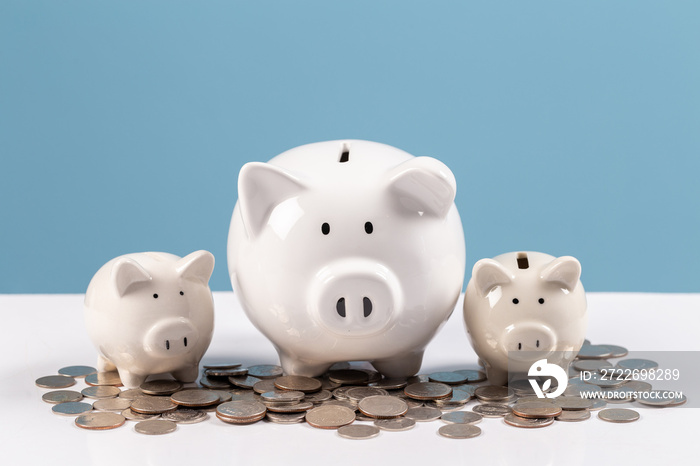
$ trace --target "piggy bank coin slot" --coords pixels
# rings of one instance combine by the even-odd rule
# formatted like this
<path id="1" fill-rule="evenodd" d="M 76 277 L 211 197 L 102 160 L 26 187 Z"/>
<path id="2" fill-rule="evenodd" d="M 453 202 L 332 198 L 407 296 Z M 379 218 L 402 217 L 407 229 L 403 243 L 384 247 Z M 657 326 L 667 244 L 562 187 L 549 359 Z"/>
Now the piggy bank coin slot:
<path id="1" fill-rule="evenodd" d="M 517 261 L 518 269 L 528 269 L 529 267 L 529 261 L 526 253 L 522 252 L 517 254 Z"/>
<path id="2" fill-rule="evenodd" d="M 350 153 L 349 148 L 347 144 L 343 144 L 341 154 L 339 159 L 339 163 L 345 163 L 349 161 L 349 155 Z"/>

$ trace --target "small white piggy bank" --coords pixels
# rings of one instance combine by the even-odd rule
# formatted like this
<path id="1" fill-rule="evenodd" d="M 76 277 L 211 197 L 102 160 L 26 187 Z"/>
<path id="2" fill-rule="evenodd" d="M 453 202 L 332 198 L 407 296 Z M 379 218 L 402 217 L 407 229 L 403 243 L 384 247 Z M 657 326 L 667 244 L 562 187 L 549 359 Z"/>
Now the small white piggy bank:
<path id="1" fill-rule="evenodd" d="M 464 238 L 460 217 L 453 202 L 457 186 L 451 170 L 434 158 L 412 156 L 394 147 L 367 141 L 351 140 L 314 143 L 290 150 L 265 163 L 250 162 L 241 169 L 238 182 L 239 197 L 231 221 L 228 244 L 228 263 L 233 288 L 250 320 L 275 346 L 286 374 L 316 376 L 325 372 L 335 361 L 369 361 L 385 376 L 411 376 L 419 371 L 425 347 L 452 312 L 461 291 L 465 262 Z"/>
<path id="2" fill-rule="evenodd" d="M 168 253 L 152 252 L 129 254 L 113 259 L 100 268 L 89 284 L 85 299 L 85 317 L 88 333 L 98 352 L 98 371 L 117 370 L 124 386 L 131 388 L 140 386 L 148 375 L 166 373 L 183 382 L 193 382 L 197 379 L 199 362 L 210 344 L 214 323 L 214 310 L 212 296 L 208 284 L 214 265 L 214 256 L 204 250 L 194 252 L 182 258 Z"/>
<path id="3" fill-rule="evenodd" d="M 474 350 L 484 363 L 490 383 L 494 385 L 503 385 L 507 384 L 509 371 L 527 374 L 533 362 L 546 358 L 549 363 L 559 365 L 565 372 L 583 344 L 587 327 L 587 307 L 584 289 L 580 281 L 581 267 L 579 261 L 569 256 L 556 258 L 547 254 L 535 252 L 512 252 L 489 259 L 482 259 L 475 264 L 465 295 L 464 304 L 464 317 L 468 334 Z"/>

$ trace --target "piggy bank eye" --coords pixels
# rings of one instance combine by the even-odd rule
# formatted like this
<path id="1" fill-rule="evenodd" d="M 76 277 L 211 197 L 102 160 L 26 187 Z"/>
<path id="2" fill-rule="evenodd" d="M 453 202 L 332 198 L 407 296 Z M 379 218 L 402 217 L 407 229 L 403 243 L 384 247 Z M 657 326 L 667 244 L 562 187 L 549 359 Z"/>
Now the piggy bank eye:
<path id="1" fill-rule="evenodd" d="M 156 299 L 158 298 L 158 294 L 153 294 L 153 298 Z"/>
<path id="2" fill-rule="evenodd" d="M 373 226 L 371 222 L 367 222 L 364 224 L 364 228 L 367 234 L 372 234 L 373 230 Z"/>
<path id="3" fill-rule="evenodd" d="M 545 302 L 544 298 L 539 298 L 538 302 L 541 304 L 543 304 Z"/>
<path id="4" fill-rule="evenodd" d="M 182 296 L 185 294 L 183 293 L 185 292 L 181 291 L 178 293 Z"/>
<path id="5" fill-rule="evenodd" d="M 328 235 L 330 232 L 330 225 L 327 223 L 323 223 L 321 227 L 321 230 L 324 235 Z"/>
<path id="6" fill-rule="evenodd" d="M 514 303 L 512 304 L 518 304 L 519 302 L 518 298 L 513 298 L 512 302 Z"/>

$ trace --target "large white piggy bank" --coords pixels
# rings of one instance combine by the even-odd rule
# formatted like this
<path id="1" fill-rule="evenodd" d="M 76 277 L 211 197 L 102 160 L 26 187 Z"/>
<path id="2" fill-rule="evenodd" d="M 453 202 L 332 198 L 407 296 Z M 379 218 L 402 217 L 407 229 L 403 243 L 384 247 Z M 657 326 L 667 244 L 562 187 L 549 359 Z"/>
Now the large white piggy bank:
<path id="1" fill-rule="evenodd" d="M 464 317 L 468 334 L 475 351 L 484 363 L 490 383 L 496 385 L 506 385 L 509 371 L 527 374 L 530 367 L 535 361 L 546 358 L 548 363 L 559 365 L 565 372 L 583 344 L 587 326 L 587 307 L 584 289 L 580 281 L 581 267 L 579 261 L 569 256 L 556 258 L 547 254 L 535 252 L 512 252 L 489 259 L 482 259 L 475 264 L 465 295 L 464 304 Z"/>
<path id="2" fill-rule="evenodd" d="M 209 345 L 213 334 L 214 314 L 212 295 L 208 284 L 214 265 L 214 256 L 206 251 L 196 251 L 182 258 L 168 253 L 152 252 L 129 254 L 115 258 L 100 268 L 89 284 L 85 299 L 85 321 L 90 338 L 99 352 L 98 371 L 117 370 L 125 387 L 139 387 L 148 375 L 166 373 L 183 382 L 193 382 L 197 379 L 199 362 Z"/>
<path id="3" fill-rule="evenodd" d="M 294 148 L 265 163 L 250 162 L 241 169 L 238 184 L 239 197 L 232 217 L 228 242 L 228 263 L 233 288 L 250 320 L 276 347 L 283 369 L 288 374 L 316 376 L 326 371 L 336 361 L 370 361 L 378 371 L 388 376 L 411 376 L 419 371 L 425 347 L 452 312 L 461 289 L 465 263 L 464 237 L 460 217 L 453 202 L 456 190 L 455 177 L 445 165 L 430 157 L 414 157 L 394 147 L 367 141 L 351 140 L 315 143 Z"/>

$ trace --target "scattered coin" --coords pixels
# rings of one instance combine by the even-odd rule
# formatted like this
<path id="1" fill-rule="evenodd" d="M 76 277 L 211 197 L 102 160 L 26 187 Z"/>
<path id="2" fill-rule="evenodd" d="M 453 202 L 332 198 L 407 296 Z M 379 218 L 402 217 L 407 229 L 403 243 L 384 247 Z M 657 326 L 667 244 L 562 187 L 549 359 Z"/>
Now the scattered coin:
<path id="1" fill-rule="evenodd" d="M 564 410 L 576 410 L 589 409 L 594 405 L 592 400 L 574 396 L 564 396 L 556 399 L 556 404 Z"/>
<path id="2" fill-rule="evenodd" d="M 590 411 L 594 411 L 599 410 L 606 407 L 608 403 L 604 400 L 600 399 L 595 399 L 597 400 L 592 400 L 593 402 L 593 406 L 588 410 Z"/>
<path id="3" fill-rule="evenodd" d="M 645 392 L 636 400 L 640 403 L 645 405 L 662 407 L 665 406 L 669 406 L 674 403 L 674 392 L 665 390 L 650 390 L 652 391 Z"/>
<path id="4" fill-rule="evenodd" d="M 260 382 L 262 380 L 255 377 L 249 376 L 245 376 L 229 377 L 228 380 L 234 385 L 239 387 L 248 389 L 252 389 L 256 383 Z"/>
<path id="5" fill-rule="evenodd" d="M 380 388 L 386 390 L 393 390 L 402 389 L 406 387 L 408 383 L 406 379 L 398 378 L 385 378 L 371 384 L 369 385 L 373 387 Z"/>
<path id="6" fill-rule="evenodd" d="M 329 390 L 323 389 L 321 391 L 313 393 L 305 394 L 305 400 L 314 403 L 320 403 L 324 401 L 330 400 L 332 398 L 332 394 Z"/>
<path id="7" fill-rule="evenodd" d="M 476 424 L 482 421 L 483 416 L 475 412 L 471 411 L 459 411 L 455 412 L 447 413 L 441 416 L 441 420 L 449 424 Z"/>
<path id="8" fill-rule="evenodd" d="M 209 416 L 205 411 L 192 409 L 186 409 L 178 408 L 180 409 L 162 414 L 162 420 L 171 421 L 180 424 L 192 424 L 201 422 L 209 418 Z"/>
<path id="9" fill-rule="evenodd" d="M 582 360 L 577 360 L 573 362 L 573 367 L 579 371 L 591 371 L 593 372 L 598 371 L 603 368 L 612 368 L 613 366 L 609 361 L 602 359 L 584 359 Z"/>
<path id="10" fill-rule="evenodd" d="M 209 391 L 219 396 L 219 402 L 221 403 L 225 402 L 232 401 L 232 393 L 228 391 L 222 390 L 218 390 L 210 389 Z"/>
<path id="11" fill-rule="evenodd" d="M 35 383 L 38 387 L 45 388 L 57 389 L 70 387 L 76 383 L 75 378 L 63 375 L 54 375 L 52 376 L 46 376 L 36 379 Z"/>
<path id="12" fill-rule="evenodd" d="M 313 403 L 306 401 L 300 401 L 302 402 L 284 403 L 271 403 L 266 405 L 268 411 L 280 413 L 295 413 L 307 411 L 314 407 Z"/>
<path id="13" fill-rule="evenodd" d="M 612 356 L 612 352 L 609 348 L 599 345 L 583 345 L 579 351 L 577 357 L 580 359 L 602 359 L 607 358 Z"/>
<path id="14" fill-rule="evenodd" d="M 230 383 L 228 378 L 222 379 L 218 379 L 210 377 L 204 376 L 200 378 L 199 383 L 204 387 L 211 389 L 226 389 L 230 388 L 232 384 Z"/>
<path id="15" fill-rule="evenodd" d="M 645 359 L 639 359 L 633 358 L 631 359 L 623 359 L 617 362 L 616 368 L 635 370 L 647 370 L 654 369 L 658 368 L 658 364 L 654 361 L 649 360 Z"/>
<path id="16" fill-rule="evenodd" d="M 312 393 L 321 390 L 322 384 L 319 380 L 310 377 L 289 375 L 291 376 L 283 376 L 275 379 L 275 386 L 282 390 L 294 390 L 306 393 Z"/>
<path id="17" fill-rule="evenodd" d="M 511 407 L 503 404 L 495 403 L 483 403 L 473 407 L 472 411 L 480 414 L 485 417 L 502 417 L 512 413 Z"/>
<path id="18" fill-rule="evenodd" d="M 640 392 L 644 392 L 652 390 L 652 385 L 646 382 L 636 380 L 632 380 L 624 384 L 624 387 L 630 390 Z"/>
<path id="19" fill-rule="evenodd" d="M 377 426 L 369 425 L 354 424 L 352 425 L 346 425 L 338 428 L 338 435 L 345 438 L 358 440 L 363 439 L 368 439 L 373 438 L 379 436 L 380 430 Z"/>
<path id="20" fill-rule="evenodd" d="M 361 386 L 363 387 L 353 387 L 345 392 L 345 396 L 350 400 L 359 403 L 362 399 L 373 396 L 384 395 L 388 395 L 388 392 L 384 389 L 373 387 Z"/>
<path id="21" fill-rule="evenodd" d="M 554 421 L 554 417 L 544 418 L 525 418 L 518 416 L 513 413 L 508 413 L 504 418 L 505 423 L 515 427 L 528 428 L 534 428 L 545 427 L 551 425 Z"/>
<path id="22" fill-rule="evenodd" d="M 405 395 L 411 398 L 422 400 L 433 400 L 450 397 L 452 394 L 452 387 L 446 384 L 430 382 L 421 382 L 408 385 L 404 390 Z"/>
<path id="23" fill-rule="evenodd" d="M 211 364 L 201 366 L 206 370 L 209 369 L 231 369 L 236 368 L 241 366 L 241 364 L 239 363 L 234 363 L 232 364 Z"/>
<path id="24" fill-rule="evenodd" d="M 612 358 L 618 358 L 626 356 L 628 354 L 628 350 L 625 348 L 620 346 L 614 345 L 602 344 L 604 345 L 598 345 L 609 349 L 611 352 L 611 356 L 608 357 Z"/>
<path id="25" fill-rule="evenodd" d="M 161 414 L 143 414 L 132 411 L 129 407 L 121 412 L 121 415 L 125 417 L 128 420 L 133 420 L 138 421 L 156 419 L 161 418 Z"/>
<path id="26" fill-rule="evenodd" d="M 571 396 L 582 397 L 584 393 L 590 397 L 592 393 L 601 392 L 602 388 L 599 386 L 590 384 L 580 385 L 573 384 L 568 386 L 565 390 L 562 395 L 565 396 Z"/>
<path id="27" fill-rule="evenodd" d="M 261 398 L 263 401 L 276 402 L 299 402 L 305 398 L 305 394 L 300 391 L 270 391 L 265 393 L 261 394 Z"/>
<path id="28" fill-rule="evenodd" d="M 108 412 L 94 412 L 81 415 L 76 418 L 75 423 L 78 427 L 91 430 L 104 430 L 116 428 L 121 426 L 125 423 L 126 419 L 120 414 Z"/>
<path id="29" fill-rule="evenodd" d="M 112 398 L 118 396 L 120 393 L 120 389 L 116 387 L 112 386 L 89 386 L 81 391 L 82 395 L 88 398 L 98 399 L 107 398 Z"/>
<path id="30" fill-rule="evenodd" d="M 182 383 L 174 380 L 154 380 L 152 381 L 145 382 L 139 387 L 144 394 L 158 396 L 168 396 L 182 389 Z"/>
<path id="31" fill-rule="evenodd" d="M 187 389 L 185 390 L 177 391 L 170 396 L 170 400 L 177 405 L 191 407 L 204 407 L 213 405 L 220 402 L 220 395 L 210 390 L 196 389 Z"/>
<path id="32" fill-rule="evenodd" d="M 177 409 L 177 405 L 171 401 L 170 397 L 158 397 L 150 396 L 148 397 L 138 398 L 132 401 L 131 406 L 132 411 L 144 414 L 160 414 Z"/>
<path id="33" fill-rule="evenodd" d="M 467 383 L 476 383 L 484 381 L 487 379 L 486 375 L 484 372 L 477 370 L 458 370 L 454 372 L 467 378 Z"/>
<path id="34" fill-rule="evenodd" d="M 269 378 L 267 379 L 263 379 L 255 384 L 253 387 L 253 391 L 256 393 L 261 394 L 268 392 L 275 391 L 280 391 L 276 388 L 274 379 Z"/>
<path id="35" fill-rule="evenodd" d="M 335 429 L 345 425 L 351 424 L 355 419 L 355 415 L 354 411 L 346 407 L 327 404 L 312 409 L 306 413 L 306 420 L 308 424 L 316 428 L 329 429 Z"/>
<path id="36" fill-rule="evenodd" d="M 266 418 L 270 421 L 275 423 L 284 424 L 291 424 L 303 422 L 305 420 L 306 412 L 294 413 L 277 413 L 269 411 L 266 414 Z"/>
<path id="37" fill-rule="evenodd" d="M 248 375 L 262 379 L 266 379 L 275 378 L 283 375 L 283 371 L 281 367 L 276 365 L 256 365 L 248 367 Z"/>
<path id="38" fill-rule="evenodd" d="M 48 392 L 42 395 L 42 399 L 43 401 L 51 404 L 55 404 L 67 402 L 75 402 L 79 401 L 83 399 L 83 395 L 78 392 L 70 390 L 58 390 L 54 391 Z"/>
<path id="39" fill-rule="evenodd" d="M 234 367 L 236 368 L 220 369 L 205 369 L 205 376 L 210 377 L 239 377 L 244 376 L 248 374 L 248 369 L 241 367 Z"/>
<path id="40" fill-rule="evenodd" d="M 558 404 L 539 401 L 532 401 L 530 402 L 521 402 L 515 403 L 512 407 L 513 414 L 521 417 L 530 418 L 546 418 L 555 417 L 561 414 L 562 408 Z"/>
<path id="41" fill-rule="evenodd" d="M 412 408 L 408 409 L 405 414 L 405 417 L 412 419 L 418 422 L 427 422 L 435 420 L 440 418 L 442 414 L 441 410 L 434 408 L 428 407 L 422 406 L 424 407 Z"/>
<path id="42" fill-rule="evenodd" d="M 69 376 L 75 378 L 81 378 L 96 372 L 96 369 L 90 366 L 70 366 L 62 368 L 58 371 L 59 374 Z"/>
<path id="43" fill-rule="evenodd" d="M 460 439 L 464 439 L 478 437 L 481 433 L 481 429 L 476 426 L 468 424 L 450 424 L 442 426 L 438 429 L 439 435 L 449 438 Z"/>
<path id="44" fill-rule="evenodd" d="M 507 401 L 515 397 L 515 392 L 507 387 L 499 386 L 487 385 L 476 388 L 474 395 L 480 400 L 487 402 Z"/>
<path id="45" fill-rule="evenodd" d="M 174 432 L 177 428 L 177 423 L 167 420 L 156 419 L 158 420 L 149 420 L 138 422 L 134 427 L 135 431 L 142 434 L 153 435 L 160 435 L 169 433 Z"/>
<path id="46" fill-rule="evenodd" d="M 93 408 L 91 404 L 83 402 L 65 402 L 57 404 L 52 407 L 52 411 L 56 414 L 67 416 L 73 416 L 85 413 L 91 411 Z"/>
<path id="47" fill-rule="evenodd" d="M 631 422 L 635 421 L 639 419 L 639 413 L 633 410 L 629 409 L 604 409 L 598 412 L 598 418 L 605 421 L 616 423 L 622 423 Z"/>
<path id="48" fill-rule="evenodd" d="M 384 430 L 391 431 L 403 431 L 411 429 L 416 425 L 416 421 L 410 418 L 402 417 L 397 418 L 389 419 L 378 419 L 374 421 L 374 425 Z"/>
<path id="49" fill-rule="evenodd" d="M 358 370 L 348 369 L 343 369 L 339 370 L 333 370 L 329 372 L 329 379 L 334 382 L 339 383 L 343 385 L 355 385 L 366 384 L 369 380 L 369 376 L 366 372 Z"/>
<path id="50" fill-rule="evenodd" d="M 533 401 L 537 401 L 553 403 L 555 402 L 555 399 L 546 397 L 544 398 L 540 398 L 536 396 L 526 396 L 518 398 L 517 402 L 520 403 L 528 402 Z"/>
<path id="51" fill-rule="evenodd" d="M 560 415 L 555 418 L 557 421 L 570 422 L 577 422 L 586 420 L 591 418 L 591 412 L 587 408 L 583 410 L 575 410 L 563 411 Z"/>
<path id="52" fill-rule="evenodd" d="M 591 373 L 591 377 L 585 381 L 587 384 L 596 385 L 600 387 L 607 388 L 620 386 L 628 382 L 624 378 L 608 377 L 610 376 L 605 377 L 598 373 Z"/>
<path id="53" fill-rule="evenodd" d="M 133 400 L 137 398 L 148 396 L 149 395 L 144 394 L 140 389 L 130 389 L 122 391 L 118 394 L 119 398 L 123 398 L 129 400 Z"/>
<path id="54" fill-rule="evenodd" d="M 457 385 L 462 384 L 467 382 L 468 377 L 462 374 L 455 372 L 437 372 L 429 374 L 429 378 L 430 382 L 442 383 L 450 385 Z"/>
<path id="55" fill-rule="evenodd" d="M 97 372 L 89 374 L 85 378 L 85 383 L 92 386 L 121 386 L 123 385 L 117 371 L 111 371 L 109 372 Z"/>
<path id="56" fill-rule="evenodd" d="M 251 423 L 260 420 L 265 416 L 267 409 L 262 403 L 255 401 L 233 401 L 221 404 L 217 407 L 216 414 L 218 418 L 226 422 L 240 424 Z"/>
<path id="57" fill-rule="evenodd" d="M 377 395 L 364 398 L 358 403 L 358 409 L 364 414 L 372 418 L 383 419 L 398 417 L 405 414 L 409 408 L 405 402 L 398 398 L 386 395 Z"/>
<path id="58" fill-rule="evenodd" d="M 357 405 L 354 403 L 348 400 L 330 400 L 321 403 L 321 406 L 342 406 L 352 410 L 353 412 L 357 409 Z"/>
<path id="59" fill-rule="evenodd" d="M 121 413 L 124 410 L 130 407 L 132 401 L 120 398 L 105 398 L 97 400 L 93 404 L 93 408 L 98 411 L 104 411 Z"/>

